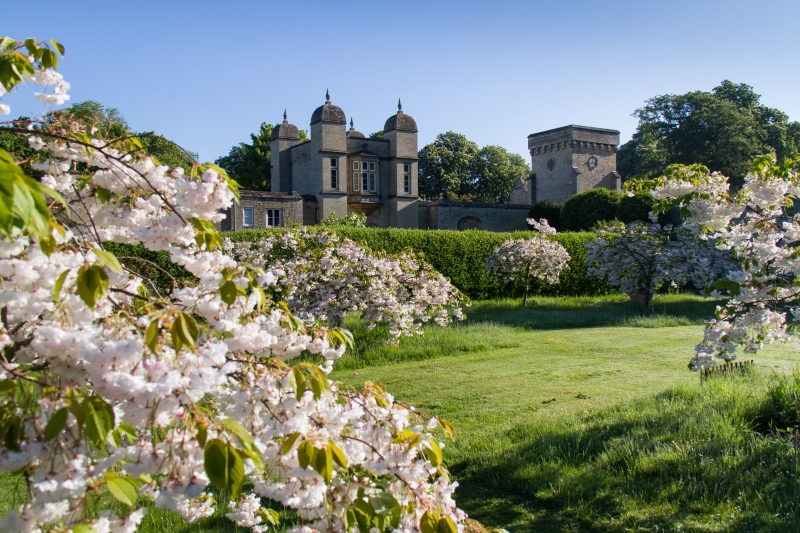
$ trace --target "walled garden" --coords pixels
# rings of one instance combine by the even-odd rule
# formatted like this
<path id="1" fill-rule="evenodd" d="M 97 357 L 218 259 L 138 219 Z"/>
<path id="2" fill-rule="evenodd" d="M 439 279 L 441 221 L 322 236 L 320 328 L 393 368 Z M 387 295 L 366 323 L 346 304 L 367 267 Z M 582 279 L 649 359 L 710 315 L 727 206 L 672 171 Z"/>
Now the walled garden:
<path id="1" fill-rule="evenodd" d="M 514 234 L 326 228 L 219 234 L 214 225 L 237 195 L 238 186 L 215 164 L 170 168 L 151 156 L 140 140 L 59 113 L 4 126 L 33 152 L 23 161 L 0 149 L 0 531 L 97 533 L 175 531 L 399 532 L 446 533 L 505 531 L 797 531 L 797 391 L 795 328 L 800 221 L 792 201 L 800 192 L 797 160 L 756 157 L 741 189 L 731 190 L 728 178 L 699 165 L 672 165 L 660 177 L 632 182 L 631 190 L 651 198 L 654 213 L 678 212 L 682 224 L 605 222 L 591 232 L 559 233 L 544 218 L 528 220 L 532 231 Z M 59 43 L 2 38 L 0 76 L 4 92 L 26 81 L 44 88 L 36 97 L 45 104 L 63 104 L 71 87 L 56 70 L 64 49 Z M 758 364 L 728 364 L 753 358 Z"/>

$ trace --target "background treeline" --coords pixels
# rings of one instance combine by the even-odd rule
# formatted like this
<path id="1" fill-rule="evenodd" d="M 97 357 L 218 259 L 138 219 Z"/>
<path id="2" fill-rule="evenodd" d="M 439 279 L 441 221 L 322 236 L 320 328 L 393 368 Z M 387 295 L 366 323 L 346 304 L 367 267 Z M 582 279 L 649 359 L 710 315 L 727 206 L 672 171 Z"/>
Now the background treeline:
<path id="1" fill-rule="evenodd" d="M 534 232 L 499 233 L 479 230 L 461 231 L 428 231 L 424 230 L 336 227 L 335 231 L 341 236 L 349 238 L 374 250 L 395 253 L 406 250 L 423 253 L 426 261 L 448 278 L 460 290 L 472 299 L 479 299 L 521 296 L 523 289 L 520 283 L 505 283 L 496 275 L 486 271 L 486 260 L 496 246 L 508 239 L 530 237 Z M 607 294 L 609 289 L 605 282 L 586 273 L 585 256 L 585 245 L 596 237 L 594 233 L 576 232 L 556 235 L 552 237 L 566 248 L 570 255 L 569 269 L 561 273 L 559 285 L 551 285 L 535 280 L 530 294 L 552 296 L 570 296 Z M 166 252 L 151 252 L 140 247 L 109 243 L 108 248 L 120 257 L 121 262 L 145 272 L 153 279 L 160 290 L 165 290 L 192 278 L 183 268 L 170 263 Z M 223 234 L 235 242 L 249 242 L 257 240 L 271 232 L 290 231 L 286 229 L 246 230 Z"/>

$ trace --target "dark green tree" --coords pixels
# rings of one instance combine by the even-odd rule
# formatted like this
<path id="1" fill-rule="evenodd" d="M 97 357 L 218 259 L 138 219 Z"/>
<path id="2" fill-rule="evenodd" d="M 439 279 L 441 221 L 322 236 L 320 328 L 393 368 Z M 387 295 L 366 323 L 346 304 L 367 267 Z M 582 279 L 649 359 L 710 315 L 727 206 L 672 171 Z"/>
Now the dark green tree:
<path id="1" fill-rule="evenodd" d="M 384 138 L 384 134 L 383 130 L 380 130 L 373 133 L 369 134 L 368 138 L 371 139 L 382 139 Z"/>
<path id="2" fill-rule="evenodd" d="M 546 201 L 539 202 L 532 206 L 529 212 L 528 218 L 532 218 L 536 220 L 545 219 L 547 220 L 550 226 L 559 231 L 561 230 L 561 225 L 560 221 L 563 204 L 550 200 L 544 200 Z"/>
<path id="3" fill-rule="evenodd" d="M 751 86 L 726 80 L 709 92 L 697 91 L 679 95 L 662 95 L 648 100 L 645 106 L 635 111 L 634 116 L 640 121 L 632 140 L 620 147 L 618 154 L 618 170 L 624 179 L 636 177 L 658 177 L 668 165 L 677 163 L 686 164 L 701 163 L 730 177 L 734 185 L 741 184 L 753 158 L 757 155 L 774 152 L 780 160 L 800 154 L 800 123 L 790 122 L 786 113 L 760 104 L 760 95 L 756 94 Z"/>
<path id="4" fill-rule="evenodd" d="M 463 135 L 451 131 L 438 135 L 434 142 L 425 146 L 419 153 L 419 196 L 436 199 L 441 194 L 450 193 L 459 197 L 474 194 L 474 188 L 471 182 L 470 168 L 473 160 L 477 155 L 479 151 L 477 144 L 469 140 Z"/>
<path id="5" fill-rule="evenodd" d="M 596 188 L 574 195 L 566 201 L 560 215 L 560 223 L 562 231 L 589 231 L 599 222 L 604 221 L 608 222 L 613 221 L 616 217 L 617 208 L 623 195 L 615 191 L 602 188 Z"/>
<path id="6" fill-rule="evenodd" d="M 142 144 L 146 152 L 158 160 L 158 162 L 171 168 L 182 167 L 187 173 L 191 171 L 192 166 L 197 162 L 198 154 L 186 150 L 166 138 L 151 131 L 152 132 L 144 132 L 135 134 Z"/>
<path id="7" fill-rule="evenodd" d="M 648 193 L 638 193 L 632 196 L 623 196 L 617 206 L 616 213 L 616 219 L 627 224 L 635 222 L 641 222 L 650 223 L 649 214 L 653 209 L 656 200 Z"/>
<path id="8" fill-rule="evenodd" d="M 505 202 L 512 190 L 517 180 L 529 178 L 530 170 L 526 161 L 520 155 L 511 153 L 499 146 L 489 145 L 480 149 L 471 162 L 469 170 L 470 175 L 469 182 L 476 200 L 483 202 Z"/>
<path id="9" fill-rule="evenodd" d="M 96 127 L 107 132 L 111 137 L 120 137 L 130 134 L 130 129 L 128 124 L 120 112 L 117 108 L 109 108 L 98 102 L 91 100 L 79 102 L 61 110 L 54 111 L 50 113 L 50 118 L 66 121 L 73 120 L 82 124 L 88 128 Z"/>
<path id="10" fill-rule="evenodd" d="M 271 186 L 271 169 L 270 138 L 274 125 L 262 123 L 259 132 L 250 135 L 252 143 L 241 143 L 231 148 L 229 154 L 215 160 L 215 164 L 226 170 L 230 176 L 238 182 L 242 189 L 261 191 L 269 191 Z M 308 142 L 306 130 L 300 130 L 300 142 Z"/>

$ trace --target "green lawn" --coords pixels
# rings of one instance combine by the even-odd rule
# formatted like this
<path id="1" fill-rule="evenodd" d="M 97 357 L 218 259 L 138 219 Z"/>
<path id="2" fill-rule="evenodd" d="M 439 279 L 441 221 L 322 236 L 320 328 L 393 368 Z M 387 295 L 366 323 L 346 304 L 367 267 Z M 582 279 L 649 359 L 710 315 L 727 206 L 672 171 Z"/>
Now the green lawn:
<path id="1" fill-rule="evenodd" d="M 470 515 L 487 525 L 517 531 L 800 531 L 785 513 L 791 509 L 791 449 L 784 440 L 752 432 L 753 421 L 763 409 L 769 383 L 794 369 L 798 359 L 794 347 L 771 347 L 756 356 L 757 370 L 745 377 L 713 379 L 701 387 L 698 375 L 686 369 L 693 347 L 702 337 L 702 320 L 712 315 L 716 302 L 685 296 L 661 296 L 650 313 L 616 297 L 541 299 L 528 309 L 520 309 L 518 301 L 482 302 L 470 309 L 468 322 L 443 330 L 428 327 L 425 338 L 405 340 L 399 348 L 373 345 L 347 358 L 333 377 L 356 386 L 366 380 L 379 380 L 400 399 L 453 422 L 458 440 L 447 447 L 446 455 L 455 478 L 461 483 L 456 500 Z M 415 360 L 397 363 L 406 352 Z M 425 353 L 440 357 L 424 359 Z"/>
<path id="2" fill-rule="evenodd" d="M 742 531 L 800 532 L 791 515 L 798 510 L 792 500 L 793 453 L 788 442 L 766 430 L 776 409 L 771 393 L 780 384 L 797 388 L 797 382 L 788 379 L 799 360 L 794 347 L 771 347 L 754 357 L 757 369 L 742 376 L 715 378 L 704 384 L 686 366 L 694 345 L 702 338 L 702 321 L 712 316 L 716 302 L 690 296 L 659 296 L 650 312 L 619 297 L 583 298 L 538 298 L 524 310 L 516 300 L 479 302 L 467 309 L 468 321 L 445 328 L 428 326 L 424 337 L 403 339 L 398 347 L 384 344 L 385 332 L 365 329 L 361 323 L 351 321 L 358 348 L 338 362 L 333 378 L 357 386 L 367 380 L 382 381 L 396 397 L 427 413 L 449 419 L 455 427 L 457 440 L 444 449 L 453 476 L 461 485 L 455 495 L 460 506 L 483 524 L 515 532 Z M 188 526 L 172 514 L 157 510 L 147 517 L 144 532 L 236 531 L 219 506 L 217 517 Z M 9 507 L 12 479 L 0 477 L 0 506 Z"/>

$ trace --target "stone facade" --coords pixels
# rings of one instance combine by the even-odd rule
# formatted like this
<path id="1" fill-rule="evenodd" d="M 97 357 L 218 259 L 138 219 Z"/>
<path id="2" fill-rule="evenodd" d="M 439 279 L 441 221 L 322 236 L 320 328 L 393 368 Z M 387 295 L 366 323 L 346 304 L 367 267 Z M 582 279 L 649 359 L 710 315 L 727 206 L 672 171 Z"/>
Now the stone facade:
<path id="1" fill-rule="evenodd" d="M 531 154 L 532 170 L 530 179 L 517 181 L 506 203 L 484 203 L 437 201 L 419 201 L 418 193 L 417 125 L 413 118 L 403 113 L 399 101 L 397 113 L 385 121 L 383 139 L 369 139 L 354 129 L 352 117 L 347 131 L 345 113 L 332 103 L 326 93 L 326 103 L 313 112 L 310 125 L 311 139 L 301 143 L 298 128 L 288 122 L 284 112 L 284 122 L 274 128 L 270 142 L 272 167 L 272 192 L 241 191 L 241 204 L 226 211 L 228 217 L 220 225 L 221 230 L 237 230 L 246 227 L 264 228 L 277 222 L 282 226 L 313 225 L 333 214 L 342 217 L 354 212 L 365 214 L 368 226 L 452 230 L 481 229 L 500 232 L 526 229 L 530 206 L 545 199 L 564 203 L 572 195 L 597 187 L 621 190 L 621 180 L 616 171 L 616 152 L 619 139 L 619 131 L 573 125 L 528 135 L 528 147 Z"/>
<path id="2" fill-rule="evenodd" d="M 423 201 L 419 203 L 418 217 L 420 229 L 458 230 L 479 229 L 501 232 L 507 232 L 527 229 L 527 217 L 531 205 L 469 202 L 455 202 L 439 200 L 434 202 Z"/>
<path id="3" fill-rule="evenodd" d="M 616 153 L 619 142 L 619 131 L 573 125 L 528 135 L 528 148 L 531 155 L 531 204 L 547 200 L 551 200 L 562 203 L 574 195 L 598 187 L 621 191 L 621 178 L 616 171 Z"/>
<path id="4" fill-rule="evenodd" d="M 402 107 L 398 102 L 398 112 L 385 121 L 383 139 L 369 139 L 354 129 L 352 118 L 348 131 L 344 111 L 331 103 L 330 98 L 326 93 L 326 103 L 313 112 L 310 125 L 311 139 L 301 144 L 298 128 L 289 123 L 285 114 L 283 123 L 274 128 L 270 143 L 272 166 L 272 190 L 282 192 L 295 191 L 303 198 L 302 219 L 303 224 L 315 224 L 333 214 L 343 217 L 352 212 L 365 214 L 371 226 L 416 228 L 418 195 L 417 176 L 417 127 L 413 118 L 403 113 Z"/>
<path id="5" fill-rule="evenodd" d="M 264 228 L 268 226 L 268 210 L 272 210 L 273 222 L 275 221 L 275 211 L 280 211 L 280 223 L 272 225 L 289 226 L 302 225 L 304 221 L 304 205 L 303 198 L 295 192 L 289 193 L 281 193 L 258 191 L 240 190 L 240 196 L 241 200 L 239 204 L 234 203 L 233 207 L 225 210 L 226 218 L 218 224 L 218 229 L 222 231 L 234 231 L 242 229 Z M 247 212 L 248 217 L 245 217 L 245 210 L 251 210 Z"/>

